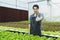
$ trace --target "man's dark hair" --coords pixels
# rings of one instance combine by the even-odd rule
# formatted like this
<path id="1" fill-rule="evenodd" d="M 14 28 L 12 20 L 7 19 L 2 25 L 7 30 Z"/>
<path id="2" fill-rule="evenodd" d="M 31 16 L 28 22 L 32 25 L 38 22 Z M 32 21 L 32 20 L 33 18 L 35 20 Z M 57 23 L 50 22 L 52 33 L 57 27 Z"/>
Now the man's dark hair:
<path id="1" fill-rule="evenodd" d="M 38 10 L 39 8 L 39 7 L 36 3 L 34 6 L 33 4 L 33 10 L 35 6 L 36 7 L 37 7 Z"/>

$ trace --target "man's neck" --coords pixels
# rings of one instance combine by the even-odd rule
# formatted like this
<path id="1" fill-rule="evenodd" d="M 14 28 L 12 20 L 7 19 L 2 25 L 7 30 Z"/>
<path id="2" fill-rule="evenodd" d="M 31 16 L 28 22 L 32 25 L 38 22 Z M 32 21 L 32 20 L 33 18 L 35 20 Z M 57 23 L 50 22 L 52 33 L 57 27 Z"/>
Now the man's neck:
<path id="1" fill-rule="evenodd" d="M 39 13 L 37 12 L 33 14 L 37 15 Z"/>
<path id="2" fill-rule="evenodd" d="M 38 13 L 34 13 L 35 18 L 36 17 Z"/>

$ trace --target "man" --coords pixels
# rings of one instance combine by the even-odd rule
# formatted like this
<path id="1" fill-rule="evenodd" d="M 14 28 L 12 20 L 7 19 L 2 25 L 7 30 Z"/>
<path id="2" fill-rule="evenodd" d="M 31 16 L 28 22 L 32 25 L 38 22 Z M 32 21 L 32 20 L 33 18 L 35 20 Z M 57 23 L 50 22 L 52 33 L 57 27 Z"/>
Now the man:
<path id="1" fill-rule="evenodd" d="M 41 36 L 41 22 L 43 18 L 43 15 L 42 14 L 38 12 L 39 8 L 39 7 L 36 3 L 34 6 L 33 4 L 33 9 L 34 13 L 30 16 L 30 18 L 29 22 L 30 20 L 29 25 L 30 34 L 37 35 Z"/>

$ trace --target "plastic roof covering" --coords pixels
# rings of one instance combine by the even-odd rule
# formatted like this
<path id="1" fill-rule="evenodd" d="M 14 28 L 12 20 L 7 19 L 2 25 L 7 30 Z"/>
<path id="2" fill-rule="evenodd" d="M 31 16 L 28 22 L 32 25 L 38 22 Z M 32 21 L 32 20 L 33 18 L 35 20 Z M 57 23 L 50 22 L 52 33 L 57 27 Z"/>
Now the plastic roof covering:
<path id="1" fill-rule="evenodd" d="M 27 9 L 28 11 L 28 3 L 40 2 L 47 1 L 45 0 L 11 0 L 13 1 L 9 0 L 7 0 L 3 1 L 5 0 L 0 0 L 0 6 L 4 6 L 14 8 L 23 9 Z M 60 5 L 60 1 L 58 0 L 51 0 L 51 2 L 56 3 L 58 3 L 59 7 Z M 17 1 L 17 5 L 16 7 L 16 3 Z M 25 5 L 26 5 L 26 6 L 25 7 Z"/>
<path id="2" fill-rule="evenodd" d="M 29 3 L 34 2 L 38 2 L 43 1 L 45 0 L 19 0 L 22 2 Z"/>
<path id="3" fill-rule="evenodd" d="M 47 0 L 19 0 L 19 1 L 27 3 L 34 2 L 46 1 Z M 50 0 L 55 3 L 60 3 L 60 0 Z"/>

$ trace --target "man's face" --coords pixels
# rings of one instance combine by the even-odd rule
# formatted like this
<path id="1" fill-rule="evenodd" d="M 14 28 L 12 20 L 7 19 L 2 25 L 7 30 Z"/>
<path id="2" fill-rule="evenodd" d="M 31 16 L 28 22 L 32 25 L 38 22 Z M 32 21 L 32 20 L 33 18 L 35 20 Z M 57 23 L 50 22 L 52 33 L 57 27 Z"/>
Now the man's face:
<path id="1" fill-rule="evenodd" d="M 36 7 L 33 8 L 34 13 L 37 13 L 38 12 L 38 8 Z"/>

